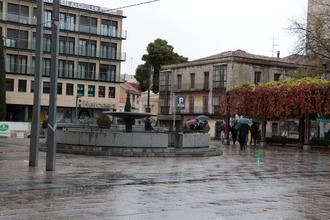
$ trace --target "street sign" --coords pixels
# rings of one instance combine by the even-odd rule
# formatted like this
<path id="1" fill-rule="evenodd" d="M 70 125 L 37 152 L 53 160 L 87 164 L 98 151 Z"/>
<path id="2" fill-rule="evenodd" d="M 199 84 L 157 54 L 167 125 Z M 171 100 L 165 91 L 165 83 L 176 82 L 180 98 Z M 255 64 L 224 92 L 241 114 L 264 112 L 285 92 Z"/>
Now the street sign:
<path id="1" fill-rule="evenodd" d="M 185 107 L 185 97 L 181 96 L 177 96 L 177 101 L 176 99 L 177 103 L 177 108 L 181 108 L 184 109 Z"/>
<path id="2" fill-rule="evenodd" d="M 8 123 L 4 122 L 0 122 L 0 137 L 10 137 L 11 135 L 11 125 Z"/>

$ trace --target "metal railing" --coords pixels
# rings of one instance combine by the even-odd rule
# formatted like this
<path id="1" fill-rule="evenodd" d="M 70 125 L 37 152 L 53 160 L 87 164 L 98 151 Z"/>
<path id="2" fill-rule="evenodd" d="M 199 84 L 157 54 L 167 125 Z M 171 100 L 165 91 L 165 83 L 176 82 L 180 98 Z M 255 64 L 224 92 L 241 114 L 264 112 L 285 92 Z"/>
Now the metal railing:
<path id="1" fill-rule="evenodd" d="M 200 83 L 198 82 L 193 84 L 189 83 L 183 83 L 179 84 L 177 82 L 175 86 L 175 90 L 176 92 L 193 91 L 207 91 L 211 88 L 210 87 L 209 83 Z"/>

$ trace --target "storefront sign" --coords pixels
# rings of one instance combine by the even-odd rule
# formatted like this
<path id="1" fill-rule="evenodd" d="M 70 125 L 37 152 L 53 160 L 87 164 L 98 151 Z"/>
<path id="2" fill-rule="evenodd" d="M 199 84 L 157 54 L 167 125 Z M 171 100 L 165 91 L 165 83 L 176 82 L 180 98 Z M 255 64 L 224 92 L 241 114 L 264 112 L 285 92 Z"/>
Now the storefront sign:
<path id="1" fill-rule="evenodd" d="M 65 0 L 61 0 L 60 3 L 61 5 L 75 8 L 87 10 L 91 10 L 92 11 L 105 13 L 110 14 L 117 14 L 117 11 L 104 8 L 97 6 L 87 4 L 76 2 L 69 1 Z M 44 2 L 49 3 L 53 3 L 53 0 L 44 0 Z"/>
<path id="2" fill-rule="evenodd" d="M 0 122 L 0 137 L 10 137 L 11 135 L 11 125 L 9 123 L 5 122 Z"/>
<path id="3" fill-rule="evenodd" d="M 86 101 L 82 100 L 81 105 L 81 107 L 86 108 L 102 109 L 113 109 L 114 107 L 114 105 L 101 103 Z"/>

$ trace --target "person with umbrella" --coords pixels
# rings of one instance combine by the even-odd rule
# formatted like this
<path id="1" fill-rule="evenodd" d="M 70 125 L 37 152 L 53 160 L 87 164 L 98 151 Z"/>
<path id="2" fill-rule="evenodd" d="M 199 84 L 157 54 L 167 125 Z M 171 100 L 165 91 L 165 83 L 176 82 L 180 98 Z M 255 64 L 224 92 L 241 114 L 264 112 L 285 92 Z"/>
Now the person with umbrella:
<path id="1" fill-rule="evenodd" d="M 246 149 L 247 143 L 248 133 L 250 128 L 250 124 L 252 124 L 252 121 L 250 119 L 244 118 L 240 118 L 236 127 L 237 128 L 238 126 L 238 129 L 239 135 L 238 135 L 240 147 L 241 150 Z"/>
<path id="2" fill-rule="evenodd" d="M 231 134 L 234 146 L 236 143 L 238 133 L 238 131 L 236 127 L 238 123 L 237 120 L 233 120 L 233 123 L 231 127 Z"/>

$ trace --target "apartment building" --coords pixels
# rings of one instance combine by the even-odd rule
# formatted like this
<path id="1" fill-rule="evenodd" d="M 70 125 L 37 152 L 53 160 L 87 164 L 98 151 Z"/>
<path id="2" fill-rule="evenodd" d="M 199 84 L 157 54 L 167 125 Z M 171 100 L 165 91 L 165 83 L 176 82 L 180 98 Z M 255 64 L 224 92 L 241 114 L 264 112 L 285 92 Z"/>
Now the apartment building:
<path id="1" fill-rule="evenodd" d="M 122 40 L 126 40 L 126 32 L 121 28 L 124 17 L 122 11 L 115 11 L 81 3 L 66 1 L 61 1 L 60 12 L 59 63 L 58 82 L 57 120 L 61 122 L 72 122 L 75 118 L 77 106 L 79 120 L 96 116 L 105 110 L 119 109 L 120 74 L 121 62 L 126 60 L 125 55 L 122 51 Z M 13 121 L 30 121 L 32 116 L 35 64 L 36 33 L 36 16 L 37 2 L 33 0 L 1 0 L 0 5 L 0 26 L 1 32 L 4 37 L 6 62 L 6 85 L 7 119 Z M 44 23 L 44 49 L 41 97 L 41 113 L 46 117 L 48 113 L 51 65 L 51 34 L 52 0 L 45 0 Z"/>
<path id="2" fill-rule="evenodd" d="M 158 119 L 161 126 L 172 128 L 173 121 L 175 121 L 176 129 L 182 129 L 185 121 L 200 115 L 206 115 L 210 118 L 209 123 L 211 128 L 210 133 L 213 137 L 215 133 L 215 121 L 225 119 L 220 113 L 220 106 L 224 101 L 225 92 L 246 82 L 263 83 L 275 80 L 279 80 L 282 76 L 286 76 L 290 70 L 296 69 L 298 63 L 303 61 L 302 57 L 298 55 L 292 56 L 285 58 L 276 58 L 257 55 L 246 52 L 242 50 L 229 51 L 192 61 L 180 64 L 162 66 L 159 79 L 159 112 Z"/>

